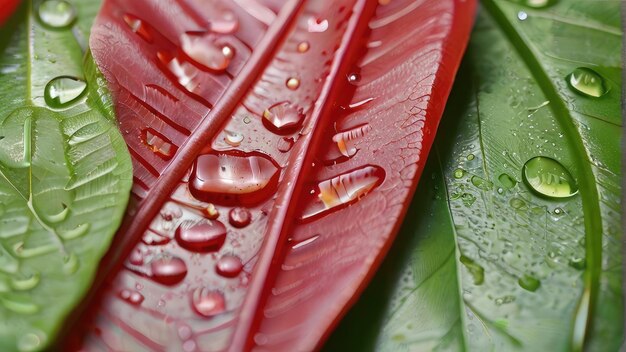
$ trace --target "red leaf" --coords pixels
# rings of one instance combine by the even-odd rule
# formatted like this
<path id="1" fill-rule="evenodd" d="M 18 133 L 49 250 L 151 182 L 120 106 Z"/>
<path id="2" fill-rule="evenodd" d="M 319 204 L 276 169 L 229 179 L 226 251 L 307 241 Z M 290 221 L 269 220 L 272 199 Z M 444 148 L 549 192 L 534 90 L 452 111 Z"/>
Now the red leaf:
<path id="1" fill-rule="evenodd" d="M 138 350 L 240 350 L 303 351 L 318 348 L 367 283 L 389 247 L 414 192 L 468 38 L 476 4 L 469 0 L 378 1 L 358 0 L 288 0 L 176 1 L 106 0 L 93 30 L 91 42 L 94 57 L 112 86 L 119 122 L 134 160 L 135 201 L 96 283 L 104 296 L 84 342 L 87 349 Z"/>
<path id="2" fill-rule="evenodd" d="M 3 25 L 6 20 L 11 16 L 16 9 L 20 1 L 18 0 L 0 0 L 0 25 Z"/>

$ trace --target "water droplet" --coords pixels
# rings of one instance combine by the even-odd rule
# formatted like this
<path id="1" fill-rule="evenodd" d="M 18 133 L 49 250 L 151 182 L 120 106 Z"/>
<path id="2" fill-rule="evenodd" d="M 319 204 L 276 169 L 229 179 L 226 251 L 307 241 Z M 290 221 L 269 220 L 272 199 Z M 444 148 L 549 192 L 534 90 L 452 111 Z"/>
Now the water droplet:
<path id="1" fill-rule="evenodd" d="M 365 196 L 376 187 L 381 184 L 386 174 L 382 168 L 374 166 L 365 166 L 365 167 L 349 172 L 321 182 L 317 186 L 317 191 L 313 190 L 310 201 L 305 207 L 302 219 L 304 220 L 319 216 L 333 209 L 349 205 Z"/>
<path id="2" fill-rule="evenodd" d="M 350 73 L 347 78 L 349 83 L 350 83 L 354 84 L 359 82 L 361 78 L 361 76 L 357 73 Z"/>
<path id="3" fill-rule="evenodd" d="M 225 226 L 219 221 L 215 220 L 212 221 L 204 222 L 188 226 L 184 223 L 179 226 L 175 233 L 175 238 L 178 244 L 189 251 L 203 253 L 218 251 L 222 246 L 226 238 L 227 231 Z"/>
<path id="4" fill-rule="evenodd" d="M 540 195 L 552 198 L 564 198 L 574 196 L 578 191 L 574 179 L 566 168 L 556 160 L 545 157 L 535 157 L 526 162 L 523 168 L 523 180 L 534 192 Z"/>
<path id="5" fill-rule="evenodd" d="M 131 253 L 129 257 L 129 260 L 130 264 L 135 265 L 142 265 L 144 261 L 144 257 L 142 252 L 139 248 L 135 248 Z"/>
<path id="6" fill-rule="evenodd" d="M 182 57 L 175 57 L 165 52 L 157 52 L 157 57 L 161 63 L 165 66 L 170 73 L 174 75 L 179 84 L 183 86 L 188 92 L 195 92 L 201 84 L 201 80 L 198 76 L 200 75 L 201 71 L 195 66 Z"/>
<path id="7" fill-rule="evenodd" d="M 475 155 L 474 154 L 470 154 L 466 156 L 467 160 L 471 161 L 475 159 Z"/>
<path id="8" fill-rule="evenodd" d="M 307 41 L 303 41 L 299 43 L 298 43 L 297 47 L 297 51 L 300 53 L 304 53 L 308 51 L 310 49 L 310 45 Z"/>
<path id="9" fill-rule="evenodd" d="M 141 241 L 147 245 L 152 246 L 160 246 L 165 245 L 171 241 L 171 238 L 154 232 L 150 230 L 147 230 L 144 234 L 141 239 Z"/>
<path id="10" fill-rule="evenodd" d="M 196 342 L 192 340 L 189 340 L 184 342 L 182 347 L 184 352 L 192 352 L 196 351 L 197 346 Z"/>
<path id="11" fill-rule="evenodd" d="M 222 276 L 230 278 L 235 277 L 241 272 L 243 268 L 243 264 L 240 258 L 236 256 L 232 255 L 226 255 L 221 257 L 218 261 L 216 265 L 216 272 Z"/>
<path id="12" fill-rule="evenodd" d="M 576 257 L 569 260 L 569 266 L 577 270 L 584 270 L 586 266 L 586 262 L 585 258 L 582 258 Z"/>
<path id="13" fill-rule="evenodd" d="M 517 15 L 518 19 L 522 21 L 526 20 L 528 18 L 528 14 L 524 11 L 519 11 Z"/>
<path id="14" fill-rule="evenodd" d="M 223 45 L 218 44 L 214 35 L 208 33 L 189 32 L 182 34 L 180 39 L 183 52 L 189 57 L 199 64 L 213 71 L 223 71 L 228 67 L 230 60 L 223 51 Z"/>
<path id="15" fill-rule="evenodd" d="M 523 211 L 528 209 L 528 207 L 525 201 L 519 198 L 512 198 L 509 202 L 510 206 L 513 208 L 517 210 L 521 210 Z"/>
<path id="16" fill-rule="evenodd" d="M 18 339 L 17 343 L 17 347 L 20 352 L 28 352 L 41 350 L 43 344 L 46 340 L 46 335 L 42 332 L 39 331 L 27 333 L 23 335 Z"/>
<path id="17" fill-rule="evenodd" d="M 195 311 L 202 316 L 207 317 L 211 317 L 215 316 L 224 312 L 226 307 L 225 299 L 222 293 L 216 291 L 212 291 L 207 288 L 198 288 L 193 291 L 192 296 L 192 305 Z"/>
<path id="18" fill-rule="evenodd" d="M 231 205 L 238 204 L 248 205 L 258 203 L 273 194 L 278 183 L 279 169 L 272 160 L 260 153 L 243 153 L 205 154 L 198 157 L 194 165 L 189 183 L 189 188 L 193 196 L 206 202 Z"/>
<path id="19" fill-rule="evenodd" d="M 541 284 L 540 280 L 537 279 L 529 275 L 523 275 L 525 276 L 519 278 L 518 282 L 519 286 L 526 290 L 531 292 L 535 292 L 540 286 Z"/>
<path id="20" fill-rule="evenodd" d="M 453 174 L 456 179 L 460 179 L 464 177 L 466 173 L 464 169 L 459 168 L 455 170 Z"/>
<path id="21" fill-rule="evenodd" d="M 151 277 L 157 282 L 169 286 L 177 284 L 183 280 L 187 273 L 187 267 L 183 260 L 177 257 L 173 257 L 165 255 L 155 259 L 151 263 L 151 270 L 152 274 Z"/>
<path id="22" fill-rule="evenodd" d="M 466 207 L 471 207 L 474 203 L 476 201 L 476 197 L 474 195 L 467 193 L 463 193 L 460 197 L 463 203 Z"/>
<path id="23" fill-rule="evenodd" d="M 507 174 L 503 173 L 498 178 L 499 181 L 502 186 L 507 190 L 512 188 L 516 186 L 517 182 L 514 178 Z"/>
<path id="24" fill-rule="evenodd" d="M 312 17 L 311 16 L 308 20 L 308 31 L 312 33 L 319 33 L 323 32 L 327 30 L 329 25 L 328 20 L 324 19 L 323 20 L 318 18 Z"/>
<path id="25" fill-rule="evenodd" d="M 578 67 L 571 74 L 567 76 L 567 80 L 571 88 L 575 90 L 575 91 L 584 95 L 597 98 L 602 96 L 608 92 L 604 80 L 600 74 L 590 68 L 584 67 Z"/>
<path id="26" fill-rule="evenodd" d="M 78 270 L 79 266 L 79 262 L 78 258 L 74 253 L 70 253 L 70 254 L 64 257 L 63 260 L 64 261 L 63 268 L 63 272 L 67 275 L 71 275 L 75 273 Z"/>
<path id="27" fill-rule="evenodd" d="M 237 207 L 230 210 L 229 215 L 229 222 L 233 227 L 241 228 L 245 227 L 250 224 L 252 219 L 250 211 L 245 208 Z"/>
<path id="28" fill-rule="evenodd" d="M 471 179 L 471 183 L 476 187 L 482 190 L 487 191 L 491 190 L 493 186 L 493 183 L 478 176 L 472 176 Z"/>
<path id="29" fill-rule="evenodd" d="M 148 128 L 143 131 L 142 135 L 144 142 L 154 153 L 167 160 L 171 159 L 176 152 L 178 148 L 172 144 L 170 140 L 165 137 L 152 128 Z"/>
<path id="30" fill-rule="evenodd" d="M 336 144 L 339 151 L 343 157 L 351 157 L 355 155 L 358 150 L 356 147 L 356 145 L 360 139 L 362 139 L 365 135 L 371 131 L 371 127 L 367 124 L 365 124 L 344 132 L 341 132 L 334 135 L 332 139 Z"/>
<path id="31" fill-rule="evenodd" d="M 3 307 L 12 312 L 25 315 L 32 315 L 37 313 L 40 311 L 40 307 L 36 304 L 32 302 L 30 297 L 24 296 L 16 296 L 10 297 L 6 296 L 4 297 L 0 297 L 0 301 Z"/>
<path id="32" fill-rule="evenodd" d="M 215 220 L 219 217 L 219 213 L 215 206 L 214 205 L 209 203 L 205 209 L 204 210 L 204 214 L 207 218 L 211 220 Z"/>
<path id="33" fill-rule="evenodd" d="M 472 259 L 463 255 L 460 256 L 460 261 L 468 270 L 472 276 L 475 285 L 480 285 L 484 283 L 484 268 L 478 264 Z"/>
<path id="34" fill-rule="evenodd" d="M 526 6 L 533 8 L 544 8 L 552 5 L 556 3 L 558 1 L 556 0 L 526 0 L 522 3 Z"/>
<path id="35" fill-rule="evenodd" d="M 139 305 L 143 302 L 144 298 L 144 297 L 141 293 L 134 291 L 124 289 L 119 293 L 119 297 L 131 304 L 134 305 Z"/>
<path id="36" fill-rule="evenodd" d="M 286 82 L 286 86 L 290 89 L 292 90 L 296 90 L 300 85 L 300 81 L 299 79 L 294 77 L 290 77 Z"/>
<path id="37" fill-rule="evenodd" d="M 226 45 L 222 46 L 222 52 L 224 56 L 228 59 L 232 59 L 233 58 L 235 54 L 235 50 L 229 45 Z"/>
<path id="38" fill-rule="evenodd" d="M 151 28 L 143 21 L 134 15 L 127 14 L 122 17 L 125 22 L 133 32 L 146 41 L 146 42 L 151 43 L 153 42 L 153 38 L 151 32 Z"/>
<path id="39" fill-rule="evenodd" d="M 226 130 L 225 132 L 226 136 L 224 137 L 224 141 L 229 145 L 234 147 L 238 147 L 242 143 L 244 139 L 244 135 L 240 133 Z"/>
<path id="40" fill-rule="evenodd" d="M 77 14 L 75 7 L 70 2 L 62 0 L 46 0 L 39 5 L 38 12 L 39 18 L 43 24 L 49 27 L 57 29 L 67 28 L 72 25 L 76 18 Z"/>
<path id="41" fill-rule="evenodd" d="M 21 278 L 13 277 L 11 280 L 11 286 L 14 290 L 23 291 L 30 290 L 34 288 L 38 285 L 40 281 L 40 276 L 39 272 L 29 276 L 25 278 Z"/>
<path id="42" fill-rule="evenodd" d="M 279 139 L 277 148 L 280 152 L 285 153 L 290 151 L 294 144 L 295 143 L 293 138 L 288 138 L 287 137 Z"/>
<path id="43" fill-rule="evenodd" d="M 60 76 L 51 80 L 46 86 L 44 90 L 44 99 L 47 105 L 53 108 L 63 108 L 69 106 L 86 92 L 87 83 L 77 78 L 69 76 Z"/>
<path id="44" fill-rule="evenodd" d="M 268 127 L 276 132 L 292 132 L 300 126 L 304 118 L 304 114 L 301 108 L 297 108 L 297 107 L 288 102 L 281 102 L 271 106 L 264 111 L 263 116 L 265 121 L 269 122 Z"/>
<path id="45" fill-rule="evenodd" d="M 553 214 L 559 216 L 563 215 L 565 213 L 563 209 L 558 207 L 553 210 Z"/>
<path id="46" fill-rule="evenodd" d="M 235 14 L 231 10 L 226 10 L 221 13 L 219 18 L 211 19 L 210 26 L 211 31 L 216 33 L 225 34 L 230 34 L 235 32 L 239 27 L 239 22 Z"/>

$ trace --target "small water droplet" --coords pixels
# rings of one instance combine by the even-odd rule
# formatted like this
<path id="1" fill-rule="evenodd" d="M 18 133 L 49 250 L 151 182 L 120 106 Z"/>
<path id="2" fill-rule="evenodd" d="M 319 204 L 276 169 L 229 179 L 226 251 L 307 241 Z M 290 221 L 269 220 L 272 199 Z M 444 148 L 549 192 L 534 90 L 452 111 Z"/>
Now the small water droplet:
<path id="1" fill-rule="evenodd" d="M 129 262 L 133 265 L 142 265 L 144 261 L 144 257 L 142 252 L 139 248 L 135 248 L 131 253 L 129 257 Z"/>
<path id="2" fill-rule="evenodd" d="M 474 154 L 470 154 L 466 156 L 467 160 L 471 161 L 475 159 L 475 155 Z"/>
<path id="3" fill-rule="evenodd" d="M 152 273 L 151 278 L 157 282 L 167 286 L 171 286 L 177 284 L 183 280 L 187 273 L 187 267 L 183 260 L 177 257 L 173 257 L 166 255 L 160 257 L 155 259 L 151 262 L 151 271 Z"/>
<path id="4" fill-rule="evenodd" d="M 471 177 L 471 183 L 476 187 L 482 190 L 487 191 L 491 190 L 493 187 L 493 183 L 478 176 L 475 175 Z"/>
<path id="5" fill-rule="evenodd" d="M 243 264 L 240 258 L 236 256 L 232 255 L 223 255 L 218 261 L 216 265 L 216 272 L 222 276 L 230 278 L 235 277 L 241 272 L 243 268 Z"/>
<path id="6" fill-rule="evenodd" d="M 229 145 L 234 147 L 238 147 L 242 143 L 244 139 L 244 135 L 240 133 L 226 130 L 225 133 L 224 141 Z"/>
<path id="7" fill-rule="evenodd" d="M 151 32 L 151 28 L 143 21 L 134 15 L 127 14 L 122 17 L 125 22 L 133 32 L 146 41 L 146 42 L 151 43 L 153 42 L 153 38 Z"/>
<path id="8" fill-rule="evenodd" d="M 192 305 L 195 311 L 200 315 L 206 317 L 212 317 L 222 313 L 225 311 L 226 305 L 225 299 L 222 293 L 216 291 L 212 291 L 207 288 L 196 288 L 192 294 Z"/>
<path id="9" fill-rule="evenodd" d="M 227 231 L 225 226 L 219 221 L 215 220 L 212 221 L 204 222 L 188 226 L 184 223 L 179 226 L 175 233 L 175 239 L 180 246 L 192 252 L 205 253 L 218 251 L 222 246 L 226 238 Z"/>
<path id="10" fill-rule="evenodd" d="M 505 173 L 502 173 L 498 178 L 498 179 L 500 183 L 504 188 L 508 190 L 516 186 L 517 182 L 514 178 L 509 175 Z"/>
<path id="11" fill-rule="evenodd" d="M 251 223 L 252 217 L 250 212 L 247 208 L 237 207 L 230 210 L 229 215 L 229 223 L 233 226 L 239 228 L 245 227 Z"/>
<path id="12" fill-rule="evenodd" d="M 581 94 L 592 97 L 599 98 L 608 92 L 604 80 L 600 74 L 590 68 L 584 67 L 578 67 L 571 74 L 567 76 L 567 81 L 572 89 Z"/>
<path id="13" fill-rule="evenodd" d="M 359 82 L 361 78 L 361 76 L 357 73 L 350 73 L 347 78 L 349 83 L 354 84 Z"/>
<path id="14" fill-rule="evenodd" d="M 575 195 L 578 191 L 575 181 L 567 169 L 557 161 L 553 159 L 545 157 L 535 157 L 526 162 L 523 168 L 523 180 L 534 192 L 540 195 L 551 198 L 566 198 Z"/>
<path id="15" fill-rule="evenodd" d="M 525 276 L 519 278 L 518 281 L 519 286 L 526 290 L 531 292 L 535 292 L 540 286 L 541 284 L 540 280 L 537 279 L 529 275 L 523 275 Z"/>
<path id="16" fill-rule="evenodd" d="M 26 352 L 37 351 L 41 349 L 43 345 L 46 340 L 46 335 L 40 331 L 35 332 L 30 332 L 23 335 L 18 339 L 17 343 L 17 347 L 20 352 Z"/>
<path id="17" fill-rule="evenodd" d="M 165 137 L 152 128 L 148 128 L 143 131 L 142 135 L 144 142 L 150 149 L 150 150 L 164 159 L 169 160 L 176 152 L 178 148 L 172 144 L 170 140 Z"/>
<path id="18" fill-rule="evenodd" d="M 585 258 L 582 258 L 576 257 L 569 260 L 569 266 L 577 270 L 584 270 L 586 266 L 586 262 Z"/>
<path id="19" fill-rule="evenodd" d="M 235 50 L 229 45 L 226 45 L 222 46 L 222 52 L 224 56 L 228 59 L 232 59 L 233 58 L 235 54 Z"/>
<path id="20" fill-rule="evenodd" d="M 171 238 L 154 232 L 150 230 L 146 230 L 146 231 L 143 236 L 142 235 L 141 241 L 147 245 L 152 246 L 160 246 L 168 244 L 171 240 Z"/>
<path id="21" fill-rule="evenodd" d="M 192 352 L 196 351 L 197 346 L 196 342 L 192 340 L 189 340 L 184 342 L 182 347 L 184 352 Z"/>
<path id="22" fill-rule="evenodd" d="M 189 57 L 199 64 L 213 71 L 222 71 L 226 69 L 230 63 L 230 59 L 223 51 L 224 46 L 217 43 L 215 36 L 209 33 L 188 32 L 181 35 L 180 39 L 183 52 Z"/>
<path id="23" fill-rule="evenodd" d="M 528 14 L 524 11 L 519 11 L 517 15 L 518 19 L 522 21 L 526 20 L 528 18 Z"/>
<path id="24" fill-rule="evenodd" d="M 286 85 L 289 89 L 294 90 L 298 89 L 298 88 L 300 85 L 300 81 L 299 79 L 294 77 L 290 77 L 286 82 Z"/>
<path id="25" fill-rule="evenodd" d="M 220 14 L 219 18 L 215 18 L 211 19 L 210 26 L 211 31 L 215 33 L 226 34 L 230 34 L 235 32 L 239 27 L 239 22 L 234 12 L 227 10 Z"/>
<path id="26" fill-rule="evenodd" d="M 308 26 L 308 31 L 312 33 L 319 33 L 324 32 L 328 29 L 329 25 L 328 20 L 324 19 L 314 18 L 316 17 L 310 17 L 307 22 Z"/>
<path id="27" fill-rule="evenodd" d="M 234 152 L 219 154 L 205 154 L 198 157 L 193 168 L 189 183 L 189 188 L 193 196 L 205 202 L 230 205 L 239 204 L 249 205 L 257 203 L 273 194 L 278 183 L 279 169 L 273 161 L 261 153 L 246 153 Z"/>
<path id="28" fill-rule="evenodd" d="M 53 79 L 45 86 L 44 93 L 44 99 L 47 105 L 53 108 L 63 108 L 69 106 L 86 92 L 87 83 L 77 78 L 69 76 L 60 76 Z"/>
<path id="29" fill-rule="evenodd" d="M 460 261 L 468 270 L 472 276 L 475 285 L 480 285 L 484 283 L 484 268 L 478 264 L 472 259 L 463 255 L 460 256 Z"/>
<path id="30" fill-rule="evenodd" d="M 280 152 L 285 153 L 290 151 L 294 144 L 295 143 L 293 138 L 289 138 L 285 137 L 278 140 L 278 144 L 277 148 Z"/>
<path id="31" fill-rule="evenodd" d="M 301 108 L 297 108 L 297 107 L 288 102 L 281 102 L 271 106 L 264 111 L 263 116 L 265 121 L 269 122 L 270 128 L 272 130 L 279 133 L 285 133 L 292 132 L 300 126 L 304 118 L 304 114 Z"/>
<path id="32" fill-rule="evenodd" d="M 215 206 L 213 204 L 209 203 L 206 208 L 205 207 L 203 214 L 204 212 L 205 217 L 206 217 L 210 220 L 215 220 L 219 217 L 219 213 Z"/>
<path id="33" fill-rule="evenodd" d="M 463 193 L 460 197 L 463 203 L 466 207 L 471 207 L 474 203 L 476 201 L 476 197 L 474 195 L 467 193 Z"/>
<path id="34" fill-rule="evenodd" d="M 39 18 L 43 24 L 51 28 L 60 29 L 66 28 L 72 25 L 76 19 L 77 13 L 75 7 L 70 2 L 62 0 L 46 0 L 39 5 L 38 12 Z"/>
<path id="35" fill-rule="evenodd" d="M 131 304 L 136 306 L 141 304 L 144 300 L 144 296 L 140 293 L 136 291 L 133 291 L 125 289 L 119 293 L 119 297 Z"/>
<path id="36" fill-rule="evenodd" d="M 464 177 L 466 173 L 464 169 L 459 168 L 455 170 L 453 174 L 456 179 L 460 179 Z"/>
<path id="37" fill-rule="evenodd" d="M 510 206 L 513 208 L 517 210 L 521 210 L 523 211 L 528 209 L 528 207 L 525 201 L 519 198 L 512 198 L 509 202 Z"/>
<path id="38" fill-rule="evenodd" d="M 365 135 L 371 131 L 371 127 L 367 124 L 359 126 L 347 131 L 338 133 L 334 135 L 332 139 L 337 145 L 337 147 L 342 156 L 347 157 L 351 157 L 355 155 L 358 150 L 356 147 L 356 145 L 360 139 L 362 139 Z"/>
<path id="39" fill-rule="evenodd" d="M 304 42 L 300 42 L 297 46 L 297 50 L 299 53 L 303 53 L 307 52 L 310 48 L 310 44 L 306 41 L 302 41 Z"/>

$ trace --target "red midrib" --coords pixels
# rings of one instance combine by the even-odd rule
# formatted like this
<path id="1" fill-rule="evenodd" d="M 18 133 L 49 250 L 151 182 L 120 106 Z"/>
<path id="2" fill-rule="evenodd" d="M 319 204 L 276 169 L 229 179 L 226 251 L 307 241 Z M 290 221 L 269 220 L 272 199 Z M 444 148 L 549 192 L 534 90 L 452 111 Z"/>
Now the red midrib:
<path id="1" fill-rule="evenodd" d="M 283 183 L 269 218 L 268 225 L 264 235 L 265 239 L 252 275 L 249 287 L 243 304 L 240 308 L 239 316 L 229 349 L 234 352 L 251 350 L 255 344 L 253 338 L 262 318 L 264 303 L 274 281 L 275 273 L 280 266 L 272 264 L 282 263 L 286 240 L 291 224 L 290 220 L 298 218 L 297 195 L 302 194 L 314 158 L 314 154 L 306 151 L 315 151 L 322 140 L 323 135 L 318 131 L 324 131 L 330 119 L 325 119 L 334 109 L 334 102 L 345 85 L 345 77 L 354 63 L 362 44 L 360 40 L 367 34 L 369 21 L 373 15 L 377 5 L 377 0 L 358 0 L 354 7 L 354 11 L 333 62 L 330 73 L 327 77 L 308 125 L 313 127 L 310 133 L 302 137 L 291 153 L 292 156 L 304 155 L 303 159 L 295 157 L 284 175 L 284 179 L 292 181 Z"/>

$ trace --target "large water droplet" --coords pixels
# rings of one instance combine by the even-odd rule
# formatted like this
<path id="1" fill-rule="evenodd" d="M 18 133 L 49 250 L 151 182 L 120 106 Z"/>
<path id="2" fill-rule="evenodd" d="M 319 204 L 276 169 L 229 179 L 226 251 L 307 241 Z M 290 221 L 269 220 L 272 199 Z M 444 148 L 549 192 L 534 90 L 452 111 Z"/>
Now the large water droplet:
<path id="1" fill-rule="evenodd" d="M 552 198 L 563 198 L 570 197 L 576 194 L 578 190 L 575 181 L 567 169 L 557 161 L 553 159 L 545 157 L 535 157 L 526 162 L 523 168 L 523 178 L 525 183 L 534 191 L 540 195 Z"/>
<path id="2" fill-rule="evenodd" d="M 216 265 L 216 270 L 219 275 L 230 278 L 235 277 L 241 272 L 243 268 L 243 264 L 240 258 L 236 256 L 232 255 L 225 255 L 220 258 Z"/>
<path id="3" fill-rule="evenodd" d="M 302 109 L 295 106 L 288 102 L 281 102 L 271 106 L 263 112 L 264 122 L 267 121 L 266 125 L 272 130 L 279 133 L 287 133 L 292 132 L 300 126 L 304 118 L 304 115 Z"/>
<path id="4" fill-rule="evenodd" d="M 222 293 L 216 291 L 212 291 L 207 288 L 198 288 L 193 291 L 192 296 L 192 305 L 195 311 L 202 316 L 207 317 L 212 317 L 220 314 L 225 311 L 226 306 L 224 297 Z"/>
<path id="5" fill-rule="evenodd" d="M 151 43 L 153 42 L 153 38 L 151 33 L 151 29 L 144 21 L 133 15 L 127 14 L 123 16 L 125 22 L 133 32 L 146 41 L 146 42 Z"/>
<path id="6" fill-rule="evenodd" d="M 237 207 L 230 210 L 229 215 L 229 223 L 233 226 L 239 228 L 245 227 L 251 223 L 252 217 L 250 212 L 247 208 Z"/>
<path id="7" fill-rule="evenodd" d="M 207 33 L 188 32 L 182 35 L 180 39 L 183 52 L 197 63 L 213 71 L 223 71 L 228 67 L 230 60 L 225 54 L 223 50 L 224 45 L 218 44 L 214 35 Z"/>
<path id="8" fill-rule="evenodd" d="M 571 74 L 567 76 L 567 80 L 571 88 L 577 92 L 587 96 L 598 98 L 607 93 L 607 89 L 604 80 L 600 74 L 590 68 L 584 67 L 578 67 Z"/>
<path id="9" fill-rule="evenodd" d="M 365 166 L 365 167 L 337 176 L 331 179 L 320 182 L 312 194 L 312 198 L 305 207 L 302 219 L 304 220 L 319 216 L 333 209 L 348 205 L 359 200 L 384 181 L 385 174 L 382 168 L 374 166 Z"/>
<path id="10" fill-rule="evenodd" d="M 44 90 L 44 99 L 47 105 L 53 108 L 63 108 L 68 106 L 76 100 L 86 92 L 87 83 L 77 78 L 68 76 L 60 76 L 51 80 L 46 86 Z"/>
<path id="11" fill-rule="evenodd" d="M 182 247 L 193 252 L 198 252 L 202 253 L 218 251 L 222 246 L 226 238 L 227 231 L 225 226 L 219 221 L 215 220 L 187 226 L 183 223 L 176 229 L 175 238 L 178 244 Z"/>
<path id="12" fill-rule="evenodd" d="M 474 284 L 479 285 L 483 284 L 484 280 L 484 268 L 478 264 L 472 259 L 463 255 L 460 256 L 460 261 L 468 270 L 473 277 Z"/>
<path id="13" fill-rule="evenodd" d="M 177 284 L 183 280 L 187 273 L 187 267 L 183 260 L 177 257 L 163 256 L 152 260 L 151 265 L 152 279 L 161 284 L 170 286 Z"/>
<path id="14" fill-rule="evenodd" d="M 164 159 L 169 160 L 176 152 L 178 148 L 174 145 L 165 137 L 152 128 L 149 128 L 143 131 L 143 136 L 145 144 L 155 153 Z"/>
<path id="15" fill-rule="evenodd" d="M 522 288 L 526 290 L 532 292 L 534 292 L 540 287 L 541 281 L 529 275 L 524 275 L 523 277 L 519 278 L 518 283 Z"/>
<path id="16" fill-rule="evenodd" d="M 261 201 L 273 193 L 278 184 L 279 170 L 278 166 L 266 156 L 259 153 L 231 153 L 229 154 L 205 154 L 198 157 L 194 165 L 189 183 L 189 188 L 194 197 L 204 201 L 225 204 L 253 204 Z"/>
<path id="17" fill-rule="evenodd" d="M 72 25 L 76 18 L 77 13 L 75 7 L 70 2 L 61 0 L 46 0 L 39 5 L 38 12 L 39 18 L 43 24 L 49 27 L 57 29 L 67 28 Z"/>

